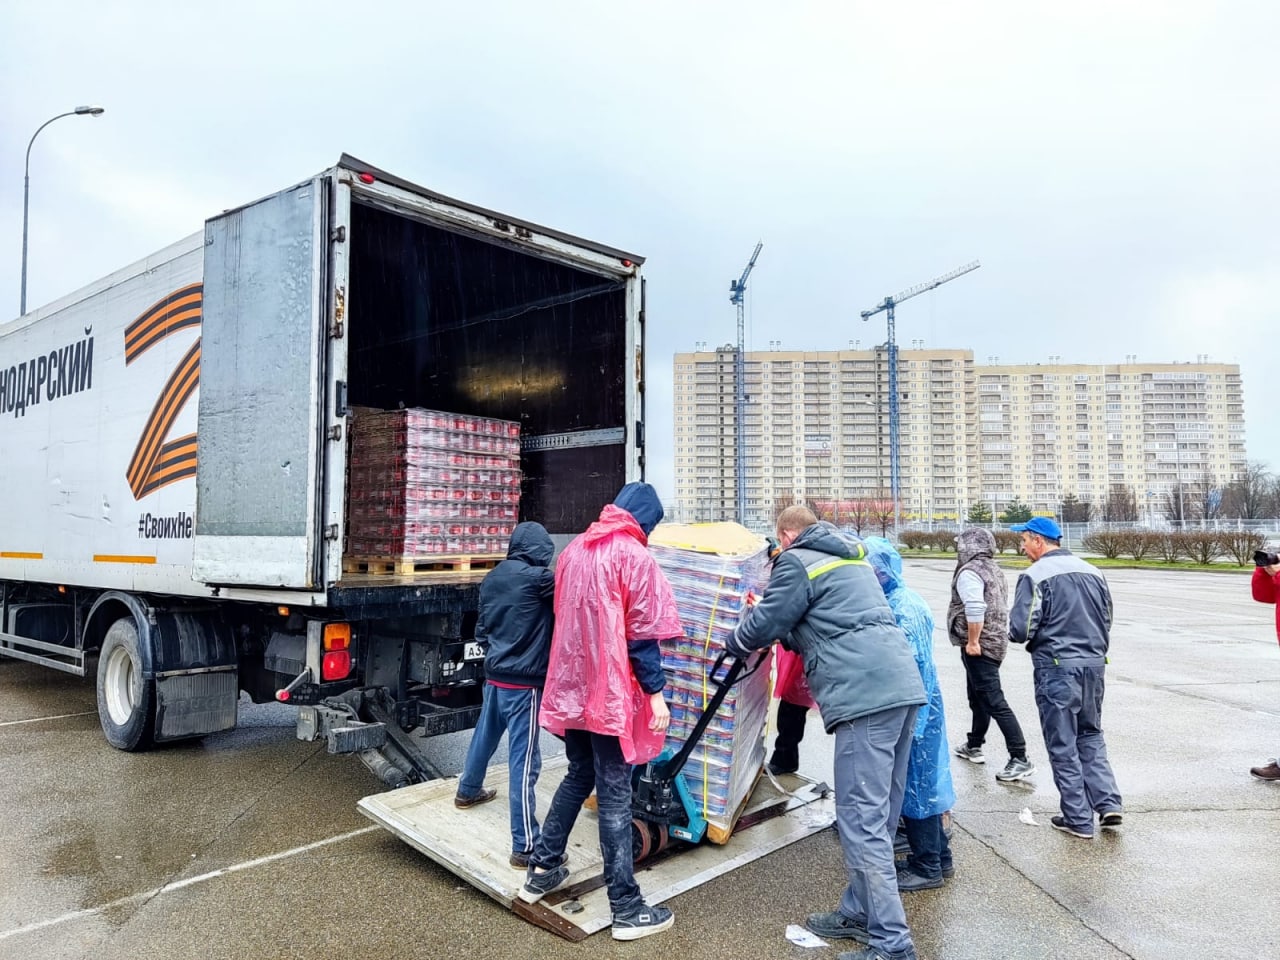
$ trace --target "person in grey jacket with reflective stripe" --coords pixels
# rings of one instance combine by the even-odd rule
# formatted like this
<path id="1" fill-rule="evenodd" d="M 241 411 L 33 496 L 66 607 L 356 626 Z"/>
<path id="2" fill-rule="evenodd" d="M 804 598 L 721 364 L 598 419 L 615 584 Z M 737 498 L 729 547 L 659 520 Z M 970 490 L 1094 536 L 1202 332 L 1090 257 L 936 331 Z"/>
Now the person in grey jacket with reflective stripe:
<path id="1" fill-rule="evenodd" d="M 1018 579 L 1009 619 L 1010 641 L 1025 644 L 1033 662 L 1035 696 L 1054 779 L 1060 793 L 1061 815 L 1050 818 L 1054 828 L 1083 839 L 1093 838 L 1095 812 L 1103 827 L 1116 827 L 1122 823 L 1122 801 L 1109 762 L 1101 722 L 1105 670 L 1112 619 L 1112 599 L 1105 579 L 1098 570 L 1061 547 L 1062 530 L 1052 519 L 1039 517 L 1010 529 L 1022 533 L 1022 551 L 1033 563 Z"/>
<path id="2" fill-rule="evenodd" d="M 837 823 L 849 882 L 837 910 L 808 916 L 807 927 L 819 936 L 854 939 L 868 946 L 864 950 L 840 955 L 840 960 L 914 960 L 916 955 L 897 888 L 892 836 L 900 816 L 915 716 L 927 697 L 911 649 L 868 562 L 863 543 L 816 519 L 806 507 L 786 508 L 778 518 L 777 533 L 783 547 L 761 600 L 742 620 L 728 644 L 729 653 L 742 658 L 779 640 L 802 657 L 805 675 L 827 732 L 835 735 L 835 782 Z"/>

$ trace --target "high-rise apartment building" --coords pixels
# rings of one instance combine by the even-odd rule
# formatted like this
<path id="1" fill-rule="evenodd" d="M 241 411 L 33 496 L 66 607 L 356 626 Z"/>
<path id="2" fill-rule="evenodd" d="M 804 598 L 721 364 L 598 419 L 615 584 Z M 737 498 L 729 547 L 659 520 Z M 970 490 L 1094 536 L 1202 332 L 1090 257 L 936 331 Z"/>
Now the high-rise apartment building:
<path id="1" fill-rule="evenodd" d="M 1042 513 L 1055 513 L 1067 494 L 1100 505 L 1113 485 L 1122 484 L 1132 490 L 1140 510 L 1156 509 L 1174 483 L 1230 482 L 1245 466 L 1243 399 L 1238 366 L 1211 363 L 1085 365 L 1079 364 L 975 365 L 971 350 L 899 350 L 901 513 L 902 520 L 955 519 L 979 499 L 1001 510 L 1015 497 Z M 881 349 L 806 352 L 773 350 L 745 354 L 746 519 L 749 524 L 769 526 L 780 507 L 798 500 L 821 504 L 834 514 L 889 500 L 889 431 L 887 351 Z M 736 515 L 735 464 L 734 348 L 675 355 L 675 514 L 682 519 L 728 519 Z"/>

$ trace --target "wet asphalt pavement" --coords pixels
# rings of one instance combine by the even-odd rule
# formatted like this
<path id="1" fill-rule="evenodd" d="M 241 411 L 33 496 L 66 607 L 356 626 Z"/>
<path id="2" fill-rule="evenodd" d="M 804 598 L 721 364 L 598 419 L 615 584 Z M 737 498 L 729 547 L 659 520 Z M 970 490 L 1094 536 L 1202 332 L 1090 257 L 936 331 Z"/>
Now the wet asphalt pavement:
<path id="1" fill-rule="evenodd" d="M 531 927 L 357 814 L 355 801 L 380 787 L 359 762 L 294 739 L 291 708 L 242 704 L 241 726 L 228 733 L 139 755 L 116 752 L 100 736 L 92 683 L 12 660 L 0 662 L 0 959 L 31 960 L 186 958 L 446 957 L 507 958 L 629 957 L 830 958 L 855 944 L 808 950 L 786 942 L 785 926 L 835 905 L 843 887 L 841 857 L 833 831 L 821 833 L 675 898 L 673 931 L 638 943 L 615 943 L 603 932 L 576 946 Z M 1002 672 L 1005 690 L 1026 731 L 1038 772 L 1030 783 L 1005 786 L 992 777 L 1006 758 L 994 724 L 985 767 L 954 759 L 956 877 L 943 889 L 904 896 L 921 960 L 976 958 L 1280 958 L 1280 785 L 1254 782 L 1247 769 L 1280 753 L 1280 660 L 1270 608 L 1250 601 L 1247 576 L 1111 571 L 1117 615 L 1104 716 L 1110 753 L 1125 801 L 1125 826 L 1086 842 L 1060 834 L 1047 825 L 1058 806 L 1032 701 L 1029 658 L 1015 647 Z M 959 655 L 938 631 L 934 645 L 954 744 L 969 724 Z M 908 560 L 907 578 L 941 617 L 950 580 L 951 563 Z M 802 751 L 802 772 L 829 780 L 832 744 L 813 718 Z M 460 770 L 468 734 L 432 740 L 427 747 L 443 770 Z M 1035 827 L 1018 819 L 1024 807 L 1034 813 Z"/>

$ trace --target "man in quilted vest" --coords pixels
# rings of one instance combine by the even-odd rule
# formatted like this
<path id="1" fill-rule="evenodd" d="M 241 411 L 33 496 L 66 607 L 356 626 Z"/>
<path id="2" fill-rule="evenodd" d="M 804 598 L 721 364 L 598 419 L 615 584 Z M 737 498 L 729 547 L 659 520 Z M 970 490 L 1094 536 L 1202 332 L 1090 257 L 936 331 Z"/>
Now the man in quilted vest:
<path id="1" fill-rule="evenodd" d="M 950 643 L 960 648 L 966 675 L 968 699 L 972 714 L 972 725 L 965 743 L 955 748 L 956 755 L 973 763 L 984 764 L 983 744 L 991 721 L 995 720 L 1003 736 L 1010 760 L 996 776 L 998 781 L 1011 782 L 1029 778 L 1036 770 L 1027 757 L 1025 738 L 1019 723 L 1003 692 L 999 672 L 1008 648 L 1008 588 L 1004 573 L 995 561 L 996 544 L 993 534 L 985 528 L 972 527 L 963 530 L 957 538 L 957 564 L 953 578 L 947 624 Z"/>

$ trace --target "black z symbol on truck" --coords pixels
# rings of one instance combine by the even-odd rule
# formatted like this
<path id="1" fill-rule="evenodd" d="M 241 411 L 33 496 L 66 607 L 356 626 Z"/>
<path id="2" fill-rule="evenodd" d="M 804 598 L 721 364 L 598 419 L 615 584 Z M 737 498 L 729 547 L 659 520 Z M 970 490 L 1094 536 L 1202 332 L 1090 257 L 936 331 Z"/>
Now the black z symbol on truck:
<path id="1" fill-rule="evenodd" d="M 198 337 L 169 378 L 154 406 L 129 464 L 127 476 L 133 495 L 139 500 L 165 485 L 195 475 L 197 460 L 196 434 L 170 439 L 169 435 L 183 407 L 198 385 L 201 341 Z M 195 283 L 177 289 L 149 308 L 125 329 L 125 363 L 130 364 L 153 346 L 182 329 L 200 326 L 202 314 L 202 283 Z"/>

